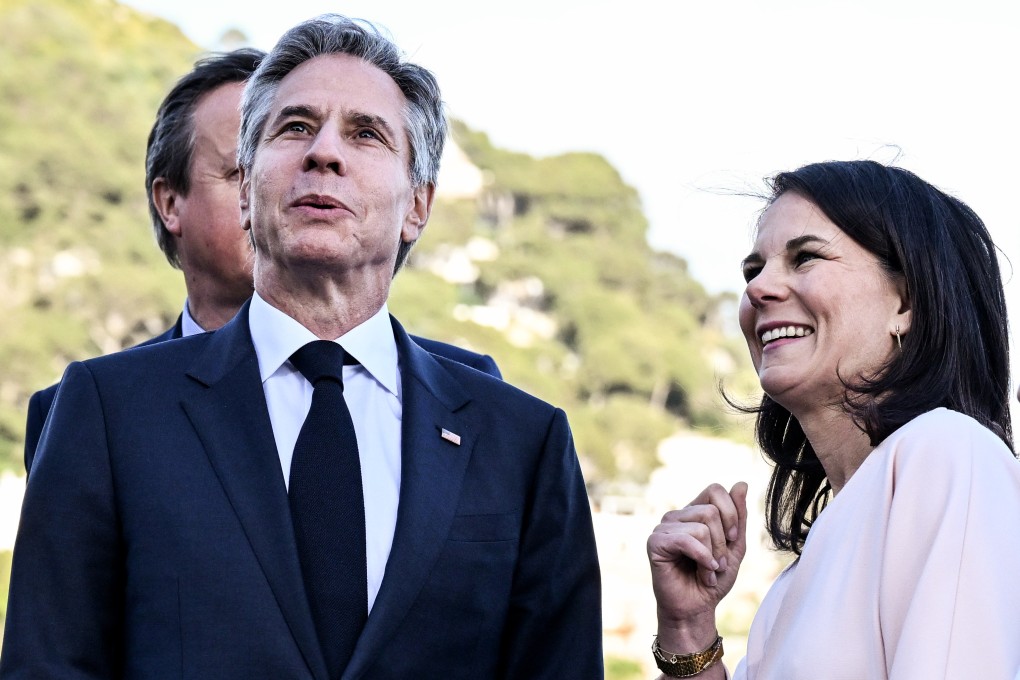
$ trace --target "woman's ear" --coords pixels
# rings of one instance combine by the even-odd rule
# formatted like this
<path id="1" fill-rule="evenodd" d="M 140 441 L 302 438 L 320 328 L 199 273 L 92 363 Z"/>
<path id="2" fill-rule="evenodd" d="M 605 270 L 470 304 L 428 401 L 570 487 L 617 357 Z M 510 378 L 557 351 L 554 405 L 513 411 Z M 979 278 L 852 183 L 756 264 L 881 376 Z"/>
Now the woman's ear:
<path id="1" fill-rule="evenodd" d="M 896 286 L 899 298 L 899 307 L 891 322 L 892 327 L 889 331 L 894 335 L 905 335 L 909 333 L 911 327 L 912 315 L 911 303 L 906 280 L 901 274 L 897 279 Z"/>

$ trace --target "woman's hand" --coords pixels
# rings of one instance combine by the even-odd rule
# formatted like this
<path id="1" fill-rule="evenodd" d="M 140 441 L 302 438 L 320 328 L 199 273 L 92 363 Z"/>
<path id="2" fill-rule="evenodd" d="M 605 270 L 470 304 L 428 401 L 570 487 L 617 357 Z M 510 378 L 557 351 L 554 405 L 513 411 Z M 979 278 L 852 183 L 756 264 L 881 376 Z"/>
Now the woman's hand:
<path id="1" fill-rule="evenodd" d="M 715 639 L 715 609 L 719 602 L 732 588 L 746 551 L 747 485 L 740 481 L 728 492 L 718 484 L 710 485 L 685 508 L 668 512 L 649 537 L 647 547 L 658 611 L 660 643 L 664 649 L 686 653 L 700 651 Z"/>

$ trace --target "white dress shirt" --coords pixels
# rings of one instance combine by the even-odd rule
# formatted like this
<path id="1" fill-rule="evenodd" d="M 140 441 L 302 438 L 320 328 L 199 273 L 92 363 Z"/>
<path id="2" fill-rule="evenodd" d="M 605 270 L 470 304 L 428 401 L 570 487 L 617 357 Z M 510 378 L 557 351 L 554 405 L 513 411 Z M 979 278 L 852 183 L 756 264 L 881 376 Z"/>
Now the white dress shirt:
<path id="1" fill-rule="evenodd" d="M 181 337 L 187 337 L 206 332 L 194 319 L 190 313 L 190 312 L 187 300 L 185 302 L 181 317 L 181 328 L 182 332 Z"/>
<path id="2" fill-rule="evenodd" d="M 365 505 L 367 562 L 368 604 L 370 611 L 378 592 L 392 544 L 396 521 L 401 477 L 401 421 L 402 409 L 397 349 L 386 304 L 374 316 L 336 340 L 360 365 L 343 366 L 344 396 L 351 413 L 358 442 Z M 289 484 L 289 470 L 298 434 L 311 406 L 313 387 L 289 362 L 289 358 L 298 348 L 319 338 L 295 320 L 269 304 L 255 292 L 250 306 L 249 323 L 277 449 L 285 481 Z"/>

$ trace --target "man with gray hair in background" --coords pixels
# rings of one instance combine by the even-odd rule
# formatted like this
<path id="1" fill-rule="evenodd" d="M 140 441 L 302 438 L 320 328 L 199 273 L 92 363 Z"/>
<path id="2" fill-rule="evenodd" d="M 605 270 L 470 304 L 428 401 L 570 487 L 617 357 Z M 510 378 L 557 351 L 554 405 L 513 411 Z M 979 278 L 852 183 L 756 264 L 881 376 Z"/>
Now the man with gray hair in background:
<path id="1" fill-rule="evenodd" d="M 446 128 L 438 86 L 429 71 L 408 62 L 372 26 L 333 15 L 306 22 L 288 32 L 258 68 L 244 91 L 239 155 L 242 220 L 254 243 L 255 296 L 221 330 L 70 365 L 64 376 L 26 493 L 15 552 L 0 677 L 292 678 L 345 679 L 432 678 L 602 678 L 600 580 L 589 506 L 564 412 L 492 377 L 420 349 L 387 312 L 391 279 L 429 219 Z"/>

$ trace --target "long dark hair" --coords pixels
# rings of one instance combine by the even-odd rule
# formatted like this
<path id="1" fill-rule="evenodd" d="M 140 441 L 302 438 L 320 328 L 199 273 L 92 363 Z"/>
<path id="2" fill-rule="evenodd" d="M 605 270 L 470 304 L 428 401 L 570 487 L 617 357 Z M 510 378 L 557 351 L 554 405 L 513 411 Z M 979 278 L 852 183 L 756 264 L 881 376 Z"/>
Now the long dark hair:
<path id="1" fill-rule="evenodd" d="M 1009 405 L 1009 368 L 1007 311 L 995 246 L 983 222 L 965 203 L 944 193 L 908 171 L 870 161 L 820 162 L 772 178 L 769 205 L 788 191 L 810 200 L 842 231 L 877 258 L 886 271 L 903 277 L 912 314 L 909 334 L 902 337 L 902 348 L 874 375 L 847 381 L 844 407 L 875 446 L 908 421 L 940 406 L 968 415 L 999 436 L 1013 450 Z M 759 445 L 775 465 L 767 492 L 766 520 L 769 533 L 776 547 L 800 554 L 811 525 L 826 504 L 831 490 L 820 462 L 794 416 L 766 395 L 757 410 L 756 434 Z"/>

